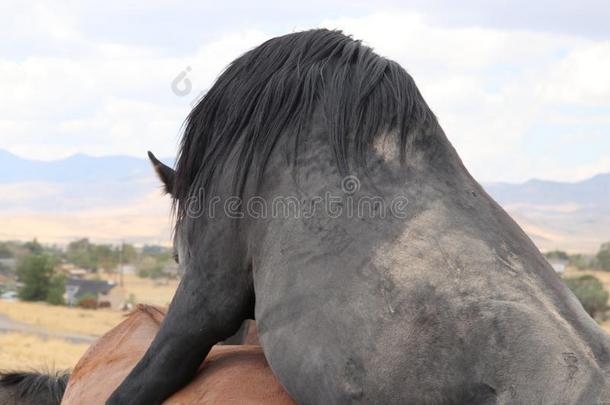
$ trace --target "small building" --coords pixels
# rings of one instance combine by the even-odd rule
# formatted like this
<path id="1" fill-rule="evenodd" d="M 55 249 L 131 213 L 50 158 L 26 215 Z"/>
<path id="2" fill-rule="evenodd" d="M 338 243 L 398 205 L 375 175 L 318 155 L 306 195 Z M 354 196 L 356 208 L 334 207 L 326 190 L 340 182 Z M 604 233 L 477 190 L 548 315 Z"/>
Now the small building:
<path id="1" fill-rule="evenodd" d="M 57 267 L 57 271 L 71 278 L 82 278 L 89 274 L 95 272 L 90 269 L 81 268 L 71 263 L 62 263 Z"/>
<path id="2" fill-rule="evenodd" d="M 0 273 L 0 293 L 10 291 L 15 291 L 18 289 L 19 285 L 15 279 L 15 277 L 11 275 L 7 275 Z"/>
<path id="3" fill-rule="evenodd" d="M 560 274 L 564 273 L 568 264 L 568 260 L 566 260 L 558 258 L 550 258 L 548 260 L 551 266 L 552 266 L 556 273 Z"/>
<path id="4" fill-rule="evenodd" d="M 78 304 L 81 299 L 88 297 L 93 298 L 98 306 L 112 306 L 110 305 L 102 305 L 107 302 L 111 292 L 115 287 L 115 283 L 102 280 L 90 280 L 72 277 L 67 279 L 65 283 L 65 300 L 67 305 L 73 306 Z"/>
<path id="5" fill-rule="evenodd" d="M 117 274 L 129 275 L 133 275 L 137 274 L 137 269 L 135 265 L 129 264 L 124 264 L 117 266 L 114 271 Z"/>
<path id="6" fill-rule="evenodd" d="M 18 299 L 18 295 L 16 291 L 8 291 L 1 294 L 0 295 L 0 299 L 4 301 L 12 302 L 16 302 Z"/>
<path id="7" fill-rule="evenodd" d="M 0 293 L 4 291 L 6 289 L 9 282 L 9 278 L 0 273 Z"/>
<path id="8" fill-rule="evenodd" d="M 15 271 L 17 267 L 17 260 L 14 258 L 0 258 L 0 271 L 3 267 L 11 272 Z"/>
<path id="9" fill-rule="evenodd" d="M 88 273 L 89 272 L 85 269 L 79 268 L 75 268 L 67 271 L 67 273 L 70 277 L 75 278 L 81 278 L 85 277 Z"/>

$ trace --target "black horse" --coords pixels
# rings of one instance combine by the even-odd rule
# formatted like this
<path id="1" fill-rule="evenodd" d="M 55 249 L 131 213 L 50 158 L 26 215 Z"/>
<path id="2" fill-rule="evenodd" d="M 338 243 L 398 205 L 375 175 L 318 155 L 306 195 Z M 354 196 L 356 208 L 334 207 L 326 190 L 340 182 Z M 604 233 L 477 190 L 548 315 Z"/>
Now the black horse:
<path id="1" fill-rule="evenodd" d="M 456 403 L 583 404 L 610 402 L 608 383 L 610 338 L 586 313 L 525 234 L 468 173 L 411 78 L 398 64 L 375 54 L 371 49 L 337 31 L 313 30 L 275 38 L 241 56 L 228 67 L 188 117 L 175 172 L 150 156 L 168 192 L 174 197 L 176 217 L 175 248 L 184 276 L 160 331 L 144 357 L 110 398 L 108 404 L 157 404 L 189 381 L 212 346 L 234 333 L 244 319 L 255 317 L 264 351 L 274 373 L 297 402 L 305 404 L 452 404 Z"/>

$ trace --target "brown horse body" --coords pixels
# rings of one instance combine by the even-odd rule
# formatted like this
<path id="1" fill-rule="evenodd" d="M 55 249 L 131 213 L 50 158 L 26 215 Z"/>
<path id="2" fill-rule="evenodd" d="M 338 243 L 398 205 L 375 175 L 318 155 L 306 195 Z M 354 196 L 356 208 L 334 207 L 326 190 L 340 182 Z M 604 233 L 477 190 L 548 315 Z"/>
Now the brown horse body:
<path id="1" fill-rule="evenodd" d="M 166 400 L 165 404 L 227 404 L 294 405 L 293 401 L 278 382 L 268 366 L 260 346 L 259 345 L 230 345 L 215 346 L 200 368 L 196 378 L 188 385 Z M 165 315 L 165 311 L 149 306 L 140 306 L 124 321 L 93 344 L 77 364 L 70 378 L 62 403 L 63 405 L 102 404 L 126 376 L 140 359 L 154 338 Z M 252 327 L 246 325 L 248 340 L 253 338 Z"/>

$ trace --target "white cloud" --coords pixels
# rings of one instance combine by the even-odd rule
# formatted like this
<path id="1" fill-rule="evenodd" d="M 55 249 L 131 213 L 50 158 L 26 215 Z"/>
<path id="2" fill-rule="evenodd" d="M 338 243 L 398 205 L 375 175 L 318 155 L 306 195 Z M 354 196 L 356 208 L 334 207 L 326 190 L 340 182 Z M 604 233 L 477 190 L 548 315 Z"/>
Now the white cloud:
<path id="1" fill-rule="evenodd" d="M 180 57 L 168 56 L 155 49 L 103 43 L 90 43 L 85 52 L 64 58 L 32 56 L 20 61 L 0 60 L 0 85 L 4 90 L 0 95 L 0 147 L 30 158 L 53 159 L 80 152 L 96 155 L 111 154 L 128 154 L 140 156 L 148 149 L 156 149 L 163 156 L 174 154 L 180 127 L 194 100 L 202 90 L 208 88 L 220 71 L 232 60 L 267 37 L 258 32 L 250 31 L 225 36 L 204 45 L 193 54 Z M 192 82 L 192 92 L 180 97 L 173 93 L 171 87 L 172 80 L 187 66 L 190 70 L 186 78 Z"/>
<path id="2" fill-rule="evenodd" d="M 575 103 L 587 105 L 593 105 L 610 106 L 610 78 L 608 74 L 610 70 L 610 41 L 605 42 L 591 43 L 573 50 L 564 58 L 550 68 L 548 78 L 540 87 L 543 96 L 549 103 Z"/>
<path id="3" fill-rule="evenodd" d="M 16 0 L 6 0 L 3 3 L 3 15 L 0 19 L 4 28 L 3 35 L 8 35 L 12 40 L 19 39 L 30 39 L 39 40 L 43 38 L 47 40 L 57 40 L 73 42 L 81 39 L 80 33 L 77 28 L 77 17 L 68 5 L 60 2 L 51 2 L 37 1 L 29 2 L 27 6 L 23 8 L 23 2 Z"/>
<path id="4" fill-rule="evenodd" d="M 568 35 L 510 29 L 436 25 L 424 14 L 405 11 L 398 8 L 391 12 L 382 12 L 359 17 L 321 20 L 320 26 L 339 28 L 372 46 L 381 54 L 397 60 L 411 73 L 468 167 L 480 180 L 524 180 L 528 178 L 563 178 L 570 172 L 585 176 L 607 168 L 602 150 L 609 136 L 610 86 L 606 71 L 610 71 L 610 42 Z M 173 52 L 153 46 L 140 46 L 127 42 L 109 42 L 84 36 L 75 13 L 70 9 L 37 3 L 31 13 L 19 14 L 11 25 L 14 37 L 51 41 L 59 46 L 56 52 L 37 51 L 25 57 L 0 58 L 0 147 L 31 158 L 53 159 L 77 152 L 93 154 L 128 154 L 142 156 L 145 150 L 152 149 L 161 156 L 174 155 L 180 127 L 198 93 L 208 88 L 224 67 L 237 56 L 275 34 L 272 27 L 267 31 L 246 29 L 219 34 L 189 52 Z M 588 137 L 593 149 L 585 159 L 596 164 L 582 164 L 584 157 L 571 161 L 559 156 L 547 156 L 536 141 L 540 128 L 570 128 L 556 137 L 570 146 L 570 137 Z M 171 91 L 172 80 L 188 68 L 186 76 L 192 88 L 188 95 L 178 96 Z M 30 33 L 19 24 L 26 20 L 41 23 Z"/>
<path id="5" fill-rule="evenodd" d="M 610 153 L 607 154 L 596 160 L 589 163 L 574 166 L 574 167 L 563 168 L 559 167 L 551 167 L 547 169 L 550 177 L 563 181 L 580 181 L 591 177 L 596 174 L 610 172 Z"/>
<path id="6" fill-rule="evenodd" d="M 413 75 L 424 96 L 438 116 L 446 132 L 467 165 L 477 178 L 485 181 L 500 180 L 519 181 L 533 177 L 546 178 L 566 178 L 565 173 L 574 170 L 572 178 L 595 174 L 595 169 L 607 167 L 603 165 L 590 165 L 562 168 L 564 164 L 572 164 L 562 159 L 553 160 L 551 156 L 544 165 L 531 161 L 531 140 L 540 126 L 547 124 L 549 119 L 558 118 L 553 108 L 559 104 L 566 107 L 562 118 L 571 120 L 571 126 L 590 124 L 592 119 L 607 123 L 607 115 L 591 112 L 582 113 L 582 108 L 592 105 L 610 107 L 610 83 L 605 72 L 610 71 L 610 42 L 597 41 L 571 36 L 519 30 L 506 30 L 483 28 L 438 27 L 430 24 L 419 14 L 395 12 L 325 21 L 322 25 L 341 29 L 357 38 L 363 38 L 381 54 L 399 62 Z M 579 109 L 580 113 L 571 115 L 570 108 Z M 607 128 L 601 131 L 610 139 L 610 134 Z"/>

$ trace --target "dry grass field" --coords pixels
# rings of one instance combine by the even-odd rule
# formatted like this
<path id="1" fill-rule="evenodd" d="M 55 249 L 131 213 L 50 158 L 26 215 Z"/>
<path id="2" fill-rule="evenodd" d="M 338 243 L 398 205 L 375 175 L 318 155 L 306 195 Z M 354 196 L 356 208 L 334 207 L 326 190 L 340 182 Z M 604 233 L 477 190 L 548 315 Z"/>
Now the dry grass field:
<path id="1" fill-rule="evenodd" d="M 166 307 L 169 305 L 178 285 L 178 280 L 167 280 L 166 284 L 165 284 L 145 278 L 141 278 L 134 275 L 124 275 L 124 284 L 127 294 L 134 294 L 137 303 L 142 303 L 159 306 Z M 119 282 L 118 278 L 113 281 Z"/>
<path id="2" fill-rule="evenodd" d="M 71 343 L 61 339 L 49 338 L 44 338 L 33 335 L 14 333 L 0 333 L 0 370 L 26 370 L 49 371 L 71 369 L 88 348 L 88 344 L 79 344 Z"/>
<path id="3" fill-rule="evenodd" d="M 51 332 L 64 333 L 73 333 L 92 336 L 100 336 L 120 322 L 126 313 L 107 309 L 91 310 L 58 306 L 52 306 L 44 303 L 18 302 L 9 302 L 0 300 L 0 313 L 14 320 L 42 327 Z M 144 303 L 166 307 L 170 302 L 178 283 L 174 280 L 170 280 L 166 285 L 158 285 L 154 281 L 133 276 L 124 276 L 124 283 L 127 294 L 134 294 L 137 303 Z"/>
<path id="4" fill-rule="evenodd" d="M 0 301 L 0 314 L 6 315 L 11 319 L 44 328 L 52 333 L 69 333 L 92 336 L 100 336 L 120 322 L 124 316 L 123 312 L 107 310 L 88 310 L 77 308 L 73 308 L 58 306 L 52 306 L 45 303 L 15 302 Z"/>
<path id="5" fill-rule="evenodd" d="M 610 272 L 603 271 L 585 270 L 578 270 L 574 268 L 568 268 L 562 277 L 576 277 L 584 275 L 592 275 L 598 278 L 605 286 L 606 290 L 610 291 Z"/>
<path id="6" fill-rule="evenodd" d="M 87 344 L 70 342 L 52 336 L 59 334 L 72 334 L 97 337 L 102 335 L 122 321 L 127 313 L 108 309 L 98 310 L 90 310 L 49 305 L 44 303 L 18 302 L 9 302 L 0 300 L 0 314 L 13 320 L 43 329 L 50 334 L 50 338 L 33 334 L 19 333 L 0 333 L 0 370 L 13 369 L 60 369 L 72 367 L 88 347 Z M 163 284 L 128 274 L 124 278 L 124 287 L 127 293 L 135 296 L 136 303 L 143 303 L 167 307 L 179 282 L 172 279 Z"/>

